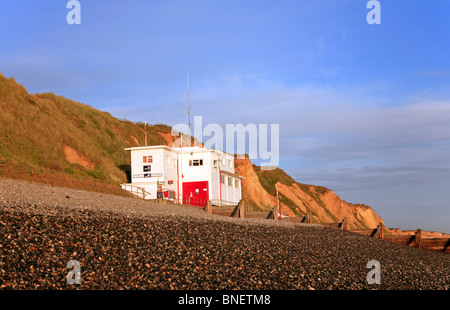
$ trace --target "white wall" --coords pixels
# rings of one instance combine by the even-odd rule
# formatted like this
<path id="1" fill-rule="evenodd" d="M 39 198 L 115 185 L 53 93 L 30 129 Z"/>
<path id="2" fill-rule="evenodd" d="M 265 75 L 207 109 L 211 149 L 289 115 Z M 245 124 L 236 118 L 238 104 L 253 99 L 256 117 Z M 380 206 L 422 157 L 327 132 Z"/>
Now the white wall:
<path id="1" fill-rule="evenodd" d="M 241 199 L 241 183 L 239 179 L 223 174 L 225 177 L 225 184 L 221 184 L 222 197 L 223 203 L 232 202 L 237 204 Z M 238 187 L 235 187 L 235 180 L 238 180 Z M 230 178 L 232 182 L 230 187 L 228 181 Z"/>
<path id="2" fill-rule="evenodd" d="M 159 180 L 163 182 L 163 189 L 172 190 L 176 192 L 177 192 L 178 188 L 177 189 L 178 184 L 177 175 L 177 153 L 171 152 L 170 150 L 164 149 L 162 159 L 164 168 L 163 171 L 163 177 Z M 169 181 L 173 181 L 172 184 L 169 184 Z"/>
<path id="3" fill-rule="evenodd" d="M 224 185 L 220 183 L 220 171 L 226 171 L 234 174 L 234 156 L 220 151 L 209 150 L 200 148 L 183 148 L 181 153 L 179 148 L 173 149 L 161 146 L 162 147 L 154 147 L 130 148 L 131 154 L 131 172 L 132 184 L 136 186 L 143 187 L 151 194 L 151 199 L 157 199 L 157 183 L 161 184 L 164 190 L 172 190 L 182 195 L 182 182 L 189 182 L 208 181 L 209 189 L 209 200 L 223 200 L 238 203 L 241 198 L 241 189 L 234 187 L 234 177 L 232 186 Z M 189 166 L 189 161 L 203 159 L 203 166 Z M 152 163 L 143 163 L 143 156 L 152 156 Z M 151 171 L 146 172 L 142 169 L 146 165 L 151 166 Z M 213 167 L 213 160 L 218 160 L 218 167 Z M 151 174 L 153 177 L 142 177 L 147 173 Z M 160 174 L 160 177 L 154 177 L 154 174 Z M 173 180 L 173 184 L 168 184 L 169 180 Z M 178 187 L 178 180 L 181 182 Z"/>
<path id="4" fill-rule="evenodd" d="M 184 176 L 183 182 L 186 182 L 209 181 L 210 177 L 210 170 L 212 163 L 210 164 L 211 152 L 192 153 L 187 153 L 183 152 L 180 156 L 182 156 L 182 172 Z M 194 160 L 199 160 L 203 160 L 203 166 L 189 166 L 189 161 Z"/>
<path id="5" fill-rule="evenodd" d="M 157 197 L 158 183 L 165 189 L 177 191 L 177 172 L 176 153 L 172 153 L 170 150 L 162 148 L 136 148 L 131 150 L 131 181 L 133 185 L 143 188 L 152 195 L 150 199 L 156 199 Z M 143 156 L 152 156 L 152 163 L 143 163 Z M 150 171 L 144 171 L 144 166 L 150 166 Z M 173 184 L 168 184 L 168 180 L 173 180 Z M 152 177 L 144 177 L 145 174 L 150 174 Z M 170 159 L 170 164 L 167 160 L 168 156 Z"/>

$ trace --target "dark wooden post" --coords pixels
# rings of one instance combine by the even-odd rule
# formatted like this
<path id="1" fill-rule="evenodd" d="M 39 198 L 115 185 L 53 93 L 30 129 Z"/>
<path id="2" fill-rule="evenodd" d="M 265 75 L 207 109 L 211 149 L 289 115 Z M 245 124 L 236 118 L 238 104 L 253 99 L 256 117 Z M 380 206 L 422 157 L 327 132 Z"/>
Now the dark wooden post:
<path id="1" fill-rule="evenodd" d="M 278 220 L 278 210 L 277 206 L 274 206 L 270 212 L 269 213 L 267 217 L 267 219 L 271 219 Z"/>
<path id="2" fill-rule="evenodd" d="M 240 201 L 231 214 L 231 217 L 242 218 L 244 218 L 245 206 L 245 202 L 242 200 L 240 200 Z"/>
<path id="3" fill-rule="evenodd" d="M 421 248 L 423 247 L 422 240 L 421 229 L 417 229 L 415 233 L 415 247 L 417 248 Z"/>
<path id="4" fill-rule="evenodd" d="M 203 210 L 208 213 L 211 214 L 212 214 L 212 204 L 210 200 L 209 200 Z"/>
<path id="5" fill-rule="evenodd" d="M 243 218 L 245 217 L 245 213 L 246 205 L 244 201 L 242 199 L 239 204 L 240 205 L 239 208 L 239 218 Z"/>
<path id="6" fill-rule="evenodd" d="M 304 217 L 301 219 L 301 223 L 306 223 L 310 224 L 312 220 L 311 221 L 312 215 L 311 217 L 311 212 L 308 210 Z"/>
<path id="7" fill-rule="evenodd" d="M 384 238 L 383 229 L 384 226 L 383 223 L 379 223 L 379 225 L 377 227 L 377 237 L 381 239 L 383 239 Z"/>
<path id="8" fill-rule="evenodd" d="M 342 230 L 346 230 L 346 222 L 345 218 L 343 218 L 340 224 L 341 231 Z"/>

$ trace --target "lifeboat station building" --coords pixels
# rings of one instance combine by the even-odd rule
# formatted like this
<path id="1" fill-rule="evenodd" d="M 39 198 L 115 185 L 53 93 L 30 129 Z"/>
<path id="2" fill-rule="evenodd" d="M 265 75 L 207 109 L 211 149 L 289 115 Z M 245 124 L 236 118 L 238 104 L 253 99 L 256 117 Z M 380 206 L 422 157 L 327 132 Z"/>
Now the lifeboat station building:
<path id="1" fill-rule="evenodd" d="M 131 184 L 121 184 L 123 188 L 145 199 L 168 199 L 180 203 L 204 207 L 210 200 L 215 206 L 236 206 L 242 198 L 242 177 L 234 173 L 234 155 L 218 150 L 212 150 L 196 146 L 190 147 L 171 147 L 162 145 L 158 146 L 132 147 L 124 149 L 131 152 Z"/>

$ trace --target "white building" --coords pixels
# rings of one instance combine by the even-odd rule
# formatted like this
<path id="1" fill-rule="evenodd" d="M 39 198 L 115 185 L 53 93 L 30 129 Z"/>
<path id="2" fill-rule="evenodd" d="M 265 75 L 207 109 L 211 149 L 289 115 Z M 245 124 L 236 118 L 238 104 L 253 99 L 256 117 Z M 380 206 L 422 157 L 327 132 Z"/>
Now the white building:
<path id="1" fill-rule="evenodd" d="M 213 205 L 236 205 L 242 198 L 241 182 L 243 178 L 234 173 L 234 155 L 217 150 L 212 150 L 199 147 L 179 147 L 157 146 L 149 146 L 145 147 L 136 147 L 124 149 L 131 152 L 131 184 L 122 184 L 123 188 L 133 192 L 139 192 L 144 193 L 144 199 L 155 199 L 163 197 L 180 203 L 204 206 L 210 199 Z"/>

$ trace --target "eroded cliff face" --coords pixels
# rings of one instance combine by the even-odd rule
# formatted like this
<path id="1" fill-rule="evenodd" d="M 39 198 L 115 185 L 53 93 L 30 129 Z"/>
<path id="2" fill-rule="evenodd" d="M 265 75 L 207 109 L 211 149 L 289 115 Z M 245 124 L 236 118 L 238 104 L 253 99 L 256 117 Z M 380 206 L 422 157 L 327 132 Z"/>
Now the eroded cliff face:
<path id="1" fill-rule="evenodd" d="M 275 197 L 271 195 L 264 189 L 259 180 L 259 178 L 252 164 L 248 158 L 244 159 L 235 159 L 235 172 L 246 179 L 242 179 L 242 187 L 243 199 L 247 205 L 255 209 L 269 210 L 278 203 Z M 286 210 L 286 206 L 282 205 L 282 211 Z M 292 215 L 295 214 L 291 211 Z"/>
<path id="2" fill-rule="evenodd" d="M 332 191 L 324 187 L 302 184 L 295 181 L 280 169 L 272 171 L 263 171 L 253 165 L 249 159 L 235 159 L 236 173 L 246 178 L 242 182 L 243 198 L 246 203 L 256 209 L 268 210 L 278 203 L 275 196 L 276 190 L 276 186 L 278 188 L 281 211 L 290 216 L 304 216 L 308 211 L 311 213 L 313 223 L 325 223 L 338 222 L 345 218 L 349 229 L 376 228 L 383 221 L 370 207 L 362 204 L 352 204 L 344 201 Z"/>

